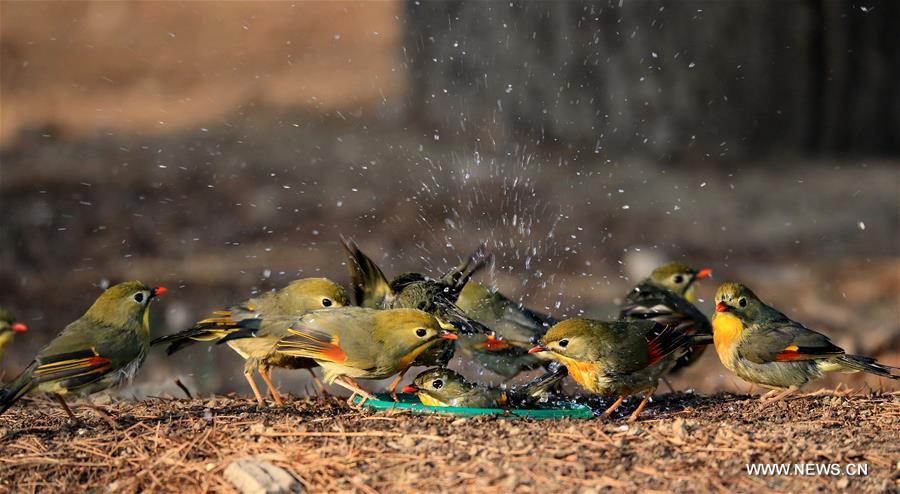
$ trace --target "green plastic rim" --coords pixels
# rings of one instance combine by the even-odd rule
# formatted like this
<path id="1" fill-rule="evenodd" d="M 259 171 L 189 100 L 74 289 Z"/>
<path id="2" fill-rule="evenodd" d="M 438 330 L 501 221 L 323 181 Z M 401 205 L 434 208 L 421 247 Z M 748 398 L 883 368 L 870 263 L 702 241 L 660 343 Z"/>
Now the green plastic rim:
<path id="1" fill-rule="evenodd" d="M 378 394 L 374 400 L 366 400 L 365 407 L 377 411 L 405 411 L 422 414 L 434 414 L 470 417 L 474 416 L 493 415 L 511 418 L 528 418 L 540 420 L 547 420 L 571 418 L 580 419 L 589 419 L 594 417 L 593 411 L 588 406 L 575 403 L 565 403 L 554 408 L 536 409 L 467 408 L 463 407 L 439 407 L 422 405 L 414 394 L 398 394 L 399 402 L 394 402 L 390 395 L 384 394 Z M 356 396 L 353 403 L 358 404 L 362 401 L 362 397 Z"/>

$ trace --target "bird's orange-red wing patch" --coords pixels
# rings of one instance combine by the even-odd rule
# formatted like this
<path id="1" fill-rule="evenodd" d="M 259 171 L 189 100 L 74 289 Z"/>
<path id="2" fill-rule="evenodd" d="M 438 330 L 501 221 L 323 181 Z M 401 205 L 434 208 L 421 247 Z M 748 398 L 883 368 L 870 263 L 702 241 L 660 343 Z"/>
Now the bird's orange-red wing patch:
<path id="1" fill-rule="evenodd" d="M 658 362 L 663 359 L 665 355 L 657 340 L 652 340 L 648 342 L 647 350 L 648 354 L 648 365 L 652 365 Z"/>
<path id="2" fill-rule="evenodd" d="M 508 349 L 510 347 L 509 343 L 504 340 L 498 339 L 490 334 L 484 341 L 476 345 L 482 349 L 488 351 L 499 351 Z"/>
<path id="3" fill-rule="evenodd" d="M 347 356 L 339 344 L 339 338 L 324 332 L 306 328 L 302 329 L 291 328 L 287 330 L 293 335 L 278 342 L 278 350 L 289 355 L 294 355 L 339 363 L 346 362 Z"/>
<path id="4" fill-rule="evenodd" d="M 788 350 L 780 353 L 775 356 L 776 361 L 784 361 L 801 360 L 806 359 L 810 356 L 798 352 L 796 351 Z"/>
<path id="5" fill-rule="evenodd" d="M 38 366 L 34 372 L 35 381 L 38 382 L 68 378 L 70 379 L 95 374 L 102 374 L 108 372 L 111 368 L 111 364 L 110 360 L 99 355 L 92 348 L 91 352 L 95 355 L 84 358 L 64 358 L 46 363 Z M 64 357 L 68 355 L 62 355 L 59 357 Z M 54 359 L 49 357 L 48 360 Z"/>

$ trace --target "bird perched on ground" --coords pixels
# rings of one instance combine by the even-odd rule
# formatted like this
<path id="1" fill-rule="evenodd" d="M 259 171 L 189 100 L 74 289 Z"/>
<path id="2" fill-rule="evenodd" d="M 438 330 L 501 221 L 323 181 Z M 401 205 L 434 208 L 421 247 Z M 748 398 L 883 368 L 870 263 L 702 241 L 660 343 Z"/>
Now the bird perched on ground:
<path id="1" fill-rule="evenodd" d="M 386 379 L 406 370 L 427 349 L 445 339 L 456 340 L 457 334 L 443 330 L 432 315 L 416 309 L 391 309 L 379 310 L 357 307 L 345 307 L 308 312 L 296 318 L 279 318 L 259 320 L 245 320 L 241 324 L 244 328 L 223 338 L 222 342 L 243 339 L 268 345 L 269 351 L 293 357 L 312 359 L 323 367 L 325 382 L 341 385 L 352 392 L 349 402 L 358 394 L 369 400 L 373 396 L 361 389 L 354 379 Z"/>
<path id="2" fill-rule="evenodd" d="M 762 398 L 771 398 L 776 401 L 788 396 L 810 381 L 821 377 L 826 372 L 854 373 L 862 371 L 893 380 L 900 380 L 900 376 L 893 373 L 897 368 L 878 363 L 872 358 L 847 354 L 829 340 L 827 336 L 807 328 L 764 303 L 748 287 L 735 283 L 725 283 L 718 288 L 715 297 L 716 306 L 713 320 L 714 344 L 720 360 L 724 366 L 746 381 L 773 389 Z M 772 397 L 779 389 L 784 391 Z"/>
<path id="3" fill-rule="evenodd" d="M 712 329 L 709 319 L 693 305 L 695 282 L 708 277 L 713 273 L 710 269 L 696 270 L 682 263 L 674 262 L 659 267 L 652 272 L 649 277 L 642 281 L 627 294 L 625 303 L 621 309 L 619 319 L 626 320 L 652 320 L 665 325 L 675 324 L 694 328 L 697 334 L 712 335 Z M 673 370 L 677 370 L 692 364 L 699 359 L 707 345 L 697 345 L 678 360 Z"/>
<path id="4" fill-rule="evenodd" d="M 429 406 L 446 407 L 491 408 L 523 408 L 532 407 L 548 400 L 551 389 L 567 375 L 565 367 L 560 366 L 554 371 L 548 373 L 525 385 L 507 390 L 477 384 L 469 381 L 455 371 L 444 368 L 433 368 L 422 372 L 414 379 L 414 384 L 407 386 L 403 389 L 403 393 L 415 393 L 422 404 Z"/>
<path id="5" fill-rule="evenodd" d="M 626 396 L 644 392 L 643 401 L 629 418 L 630 422 L 635 421 L 656 389 L 660 377 L 674 366 L 677 359 L 683 356 L 693 345 L 710 340 L 709 335 L 697 335 L 692 328 L 671 325 L 667 326 L 651 321 L 623 321 L 607 322 L 585 319 L 570 319 L 553 326 L 541 340 L 541 344 L 531 349 L 532 353 L 546 352 L 549 357 L 561 361 L 575 381 L 589 392 L 604 396 L 618 396 L 617 400 L 601 416 L 608 417 L 622 402 Z"/>
<path id="6" fill-rule="evenodd" d="M 353 241 L 342 238 L 342 243 L 348 255 L 348 268 L 350 272 L 352 288 L 357 305 L 374 309 L 405 308 L 419 309 L 434 316 L 445 330 L 452 331 L 459 329 L 474 333 L 486 333 L 490 331 L 468 316 L 455 304 L 461 291 L 474 273 L 486 264 L 489 258 L 483 245 L 458 266 L 437 279 L 417 273 L 404 273 L 389 282 L 383 272 Z M 446 366 L 455 351 L 455 341 L 446 340 L 431 347 L 414 362 L 413 366 Z M 403 376 L 402 372 L 390 386 L 390 392 L 396 398 L 395 391 Z"/>
<path id="7" fill-rule="evenodd" d="M 162 287 L 150 288 L 135 280 L 111 286 L 100 296 L 82 317 L 67 326 L 46 346 L 39 352 L 31 364 L 0 392 L 0 415 L 24 395 L 31 393 L 45 393 L 54 395 L 71 419 L 78 420 L 64 401 L 64 395 L 85 396 L 130 381 L 144 360 L 149 346 L 149 305 L 153 300 L 167 291 Z"/>
<path id="8" fill-rule="evenodd" d="M 2 360 L 5 349 L 12 341 L 16 333 L 20 333 L 24 332 L 28 329 L 26 325 L 18 321 L 14 315 L 9 310 L 4 308 L 0 308 L 0 362 Z"/>
<path id="9" fill-rule="evenodd" d="M 467 356 L 487 369 L 508 379 L 512 378 L 524 370 L 530 370 L 545 364 L 546 360 L 527 352 L 539 340 L 556 321 L 550 316 L 531 310 L 482 284 L 472 281 L 465 285 L 456 303 L 467 315 L 491 330 L 495 334 L 487 335 L 463 335 L 459 341 L 459 346 Z"/>
<path id="10" fill-rule="evenodd" d="M 347 306 L 350 302 L 345 290 L 340 286 L 325 278 L 307 278 L 293 281 L 283 288 L 250 299 L 224 310 L 215 312 L 212 317 L 200 321 L 190 328 L 178 333 L 157 338 L 151 344 L 169 344 L 166 353 L 170 355 L 184 347 L 199 341 L 218 341 L 240 328 L 239 324 L 242 320 L 297 316 L 311 310 Z M 269 347 L 257 340 L 240 339 L 227 342 L 229 346 L 245 359 L 244 374 L 260 407 L 264 406 L 265 402 L 253 378 L 253 372 L 258 370 L 275 402 L 281 406 L 283 401 L 271 381 L 270 370 L 274 367 L 290 369 L 308 369 L 312 374 L 312 368 L 318 366 L 312 359 L 293 357 L 269 351 Z"/>

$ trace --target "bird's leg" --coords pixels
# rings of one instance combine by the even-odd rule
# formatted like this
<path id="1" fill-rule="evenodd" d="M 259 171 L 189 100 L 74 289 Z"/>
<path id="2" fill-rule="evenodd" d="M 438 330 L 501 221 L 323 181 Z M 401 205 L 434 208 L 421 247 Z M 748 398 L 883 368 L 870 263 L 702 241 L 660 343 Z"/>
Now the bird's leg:
<path id="1" fill-rule="evenodd" d="M 789 396 L 795 392 L 800 388 L 793 385 L 788 388 L 782 391 L 767 401 L 767 403 L 774 403 L 780 401 L 785 398 Z"/>
<path id="2" fill-rule="evenodd" d="M 621 405 L 624 400 L 625 396 L 623 395 L 618 398 L 608 409 L 601 414 L 601 418 L 607 418 Z"/>
<path id="3" fill-rule="evenodd" d="M 354 393 L 348 401 L 348 404 L 355 408 L 360 407 L 369 399 L 374 399 L 373 395 L 364 390 L 350 378 L 346 376 L 341 376 L 340 378 L 334 381 L 334 383 L 349 390 Z M 358 394 L 364 398 L 359 404 L 354 405 L 351 400 Z"/>
<path id="4" fill-rule="evenodd" d="M 261 408 L 265 407 L 265 402 L 256 384 L 252 374 L 252 369 L 245 369 L 244 373 L 245 377 L 249 384 L 255 396 L 258 403 L 258 407 Z"/>
<path id="5" fill-rule="evenodd" d="M 399 400 L 396 393 L 396 389 L 400 383 L 405 374 L 408 368 L 400 372 L 396 378 L 390 383 L 389 387 L 389 391 L 391 396 L 395 402 L 399 402 Z"/>
<path id="6" fill-rule="evenodd" d="M 328 395 L 327 391 L 324 384 L 316 375 L 312 368 L 308 368 L 306 369 L 311 376 L 321 395 Z"/>
<path id="7" fill-rule="evenodd" d="M 270 376 L 271 368 L 261 365 L 258 369 L 259 374 L 264 381 L 272 397 L 276 404 L 280 406 L 284 404 L 280 396 L 272 382 Z"/>
<path id="8" fill-rule="evenodd" d="M 628 420 L 628 423 L 632 423 L 636 421 L 650 399 L 656 390 L 656 387 L 646 391 L 643 399 L 639 405 L 631 415 Z"/>
<path id="9" fill-rule="evenodd" d="M 88 398 L 88 407 L 98 414 L 112 429 L 117 429 L 117 425 L 112 414 L 102 407 L 94 404 L 90 402 L 90 398 Z"/>
<path id="10" fill-rule="evenodd" d="M 667 387 L 668 388 L 670 393 L 674 393 L 675 391 L 669 380 L 664 377 L 662 377 L 660 378 Z"/>
<path id="11" fill-rule="evenodd" d="M 765 402 L 773 395 L 780 390 L 776 389 L 773 389 L 760 396 L 759 401 L 764 402 Z"/>
<path id="12" fill-rule="evenodd" d="M 65 401 L 62 395 L 54 393 L 54 396 L 57 400 L 68 416 L 71 421 L 77 422 L 78 420 Z"/>

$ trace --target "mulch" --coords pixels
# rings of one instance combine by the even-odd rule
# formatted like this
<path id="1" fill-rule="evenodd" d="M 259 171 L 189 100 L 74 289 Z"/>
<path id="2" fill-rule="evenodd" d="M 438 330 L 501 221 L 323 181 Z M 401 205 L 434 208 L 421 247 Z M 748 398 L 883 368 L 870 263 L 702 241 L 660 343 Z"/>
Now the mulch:
<path id="1" fill-rule="evenodd" d="M 291 398 L 284 407 L 258 410 L 249 398 L 232 396 L 187 400 L 166 398 L 111 403 L 102 407 L 108 417 L 83 404 L 75 409 L 82 422 L 72 425 L 52 402 L 40 398 L 25 400 L 0 417 L 0 492 L 69 492 L 79 490 L 118 492 L 234 492 L 222 473 L 232 461 L 250 457 L 267 461 L 288 470 L 311 492 L 598 492 L 602 491 L 757 492 L 897 492 L 900 487 L 900 392 L 837 390 L 824 390 L 773 404 L 761 404 L 755 397 L 725 393 L 710 396 L 679 392 L 658 396 L 638 424 L 627 424 L 625 420 L 638 401 L 630 399 L 612 419 L 537 421 L 490 417 L 464 418 L 361 411 L 350 408 L 341 399 L 325 397 Z M 778 463 L 867 464 L 867 476 L 748 476 L 747 463 Z"/>

